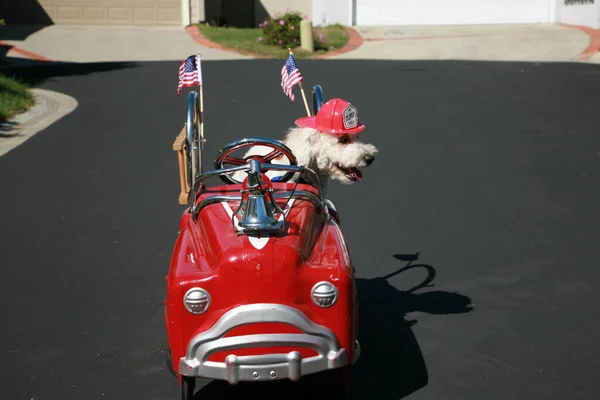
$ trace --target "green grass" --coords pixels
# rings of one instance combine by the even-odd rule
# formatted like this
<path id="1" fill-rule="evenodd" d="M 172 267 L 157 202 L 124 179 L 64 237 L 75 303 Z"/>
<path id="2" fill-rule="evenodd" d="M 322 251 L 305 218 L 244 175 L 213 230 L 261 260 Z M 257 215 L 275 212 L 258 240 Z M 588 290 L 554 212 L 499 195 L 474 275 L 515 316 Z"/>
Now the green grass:
<path id="1" fill-rule="evenodd" d="M 25 111 L 34 105 L 35 101 L 34 97 L 28 87 L 16 79 L 0 74 L 0 122 L 7 120 L 19 113 Z"/>
<path id="2" fill-rule="evenodd" d="M 198 29 L 206 38 L 227 48 L 235 50 L 248 55 L 262 56 L 268 58 L 276 58 L 283 59 L 287 58 L 289 51 L 285 49 L 260 43 L 256 40 L 261 36 L 262 32 L 260 28 L 245 28 L 213 27 L 202 24 L 198 24 Z M 311 53 L 298 47 L 292 49 L 294 53 L 295 58 L 299 59 L 304 58 L 311 58 L 317 55 L 324 54 L 331 50 L 335 50 L 344 46 L 348 43 L 349 38 L 342 25 L 338 24 L 321 28 L 313 28 L 314 36 L 318 39 L 321 32 L 324 39 L 323 43 L 315 42 L 315 52 Z"/>

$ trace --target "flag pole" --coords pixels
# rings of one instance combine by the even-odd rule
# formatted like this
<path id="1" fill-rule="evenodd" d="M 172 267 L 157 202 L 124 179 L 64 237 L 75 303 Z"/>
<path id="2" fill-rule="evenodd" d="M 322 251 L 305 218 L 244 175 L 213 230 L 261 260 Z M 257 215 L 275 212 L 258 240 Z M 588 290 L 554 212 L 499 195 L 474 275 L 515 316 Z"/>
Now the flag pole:
<path id="1" fill-rule="evenodd" d="M 307 113 L 307 117 L 308 115 L 310 117 L 311 115 L 307 102 L 303 88 L 301 82 L 299 82 L 299 86 L 301 90 L 301 92 L 304 102 Z"/>
<path id="2" fill-rule="evenodd" d="M 204 141 L 205 143 L 204 134 L 204 119 L 203 98 L 203 84 L 199 85 L 200 103 L 200 128 L 201 146 L 202 150 L 204 147 Z"/>
<path id="3" fill-rule="evenodd" d="M 306 98 L 305 93 L 302 86 L 302 82 L 299 82 L 298 84 L 301 91 L 301 92 L 306 110 L 308 116 L 310 117 L 311 115 Z M 291 48 L 289 48 L 288 47 L 289 53 L 293 55 Z"/>
<path id="4" fill-rule="evenodd" d="M 204 148 L 204 141 L 205 143 L 204 134 L 204 120 L 203 97 L 203 85 L 201 67 L 200 62 L 201 64 L 201 58 L 199 54 L 198 55 L 198 59 L 199 84 L 200 106 L 200 136 L 201 142 L 200 146 L 202 151 Z"/>

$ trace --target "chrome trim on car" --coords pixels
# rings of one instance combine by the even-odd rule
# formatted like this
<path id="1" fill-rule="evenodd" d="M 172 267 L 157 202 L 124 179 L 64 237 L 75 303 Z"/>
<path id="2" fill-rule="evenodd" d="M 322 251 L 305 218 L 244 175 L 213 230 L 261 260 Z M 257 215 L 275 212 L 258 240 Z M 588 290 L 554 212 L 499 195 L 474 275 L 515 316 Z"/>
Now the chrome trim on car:
<path id="1" fill-rule="evenodd" d="M 320 186 L 320 180 L 318 174 L 310 168 L 302 166 L 287 165 L 281 164 L 260 163 L 259 166 L 261 171 L 283 171 L 292 172 L 300 174 L 308 173 L 315 181 L 316 183 L 310 186 L 315 187 L 319 192 L 319 197 L 321 197 Z M 248 171 L 251 169 L 250 162 L 246 164 L 228 168 L 210 170 L 203 173 L 195 180 L 193 187 L 194 191 L 198 190 L 202 182 L 208 178 L 240 171 Z"/>
<path id="2" fill-rule="evenodd" d="M 341 347 L 334 333 L 326 327 L 315 324 L 297 309 L 279 304 L 252 304 L 238 307 L 226 313 L 216 322 L 212 328 L 194 337 L 188 345 L 185 356 L 180 359 L 179 374 L 185 376 L 224 380 L 233 385 L 241 381 L 261 381 L 287 378 L 294 381 L 305 375 L 342 367 L 350 363 L 347 350 Z M 223 337 L 227 332 L 237 327 L 249 324 L 266 322 L 289 324 L 299 329 L 303 334 L 282 333 L 278 334 L 258 334 L 241 336 Z M 289 346 L 311 348 L 319 355 L 303 359 L 299 351 L 280 354 L 273 354 L 250 356 L 236 356 L 235 350 L 246 348 L 272 347 L 275 346 Z M 223 362 L 207 361 L 216 352 L 232 351 Z"/>
<path id="3" fill-rule="evenodd" d="M 292 152 L 284 144 L 265 138 L 245 138 L 231 143 L 224 147 L 215 159 L 216 169 L 193 175 L 194 181 L 192 187 L 193 201 L 190 211 L 194 220 L 202 208 L 210 204 L 226 201 L 233 198 L 221 194 L 209 197 L 197 204 L 197 198 L 201 193 L 201 189 L 205 180 L 211 177 L 218 176 L 223 180 L 229 173 L 245 171 L 248 175 L 248 188 L 239 190 L 242 196 L 248 195 L 247 200 L 240 203 L 239 207 L 232 217 L 232 223 L 235 227 L 234 216 L 244 208 L 244 218 L 239 223 L 242 233 L 270 233 L 282 231 L 286 224 L 285 215 L 275 202 L 275 198 L 281 198 L 281 194 L 275 195 L 272 188 L 263 189 L 259 183 L 261 173 L 268 171 L 280 171 L 287 172 L 286 176 L 290 174 L 298 174 L 302 177 L 306 174 L 312 179 L 311 185 L 319 191 L 317 195 L 304 191 L 295 197 L 302 197 L 312 202 L 328 215 L 328 210 L 322 197 L 320 180 L 318 174 L 313 170 L 303 166 L 293 165 L 262 163 L 256 159 L 249 159 L 246 164 L 228 168 L 222 168 L 222 158 L 234 150 L 239 148 L 262 143 L 274 147 L 281 153 L 290 157 Z M 276 211 L 283 216 L 284 221 L 280 221 L 275 216 Z M 296 195 L 296 190 L 288 192 L 290 197 Z M 224 181 L 230 182 L 229 178 Z"/>
<path id="4" fill-rule="evenodd" d="M 185 309 L 189 312 L 193 314 L 198 315 L 202 314 L 206 312 L 210 306 L 211 301 L 211 297 L 208 291 L 202 288 L 197 287 L 193 287 L 187 291 L 183 297 L 183 302 Z M 190 297 L 195 294 L 191 300 Z"/>
<path id="5" fill-rule="evenodd" d="M 274 194 L 274 198 L 284 198 L 289 197 L 297 199 L 302 199 L 310 201 L 322 211 L 326 211 L 325 205 L 318 196 L 310 192 L 301 190 L 292 191 L 280 192 Z"/>
<path id="6" fill-rule="evenodd" d="M 327 281 L 320 281 L 313 286 L 310 293 L 313 303 L 319 307 L 323 308 L 327 308 L 332 306 L 336 303 L 338 295 L 338 289 L 331 283 Z"/>
<path id="7" fill-rule="evenodd" d="M 355 343 L 355 350 L 354 357 L 352 363 L 353 364 L 360 358 L 361 352 L 361 348 L 360 344 L 358 340 L 356 340 Z"/>
<path id="8" fill-rule="evenodd" d="M 227 202 L 240 201 L 242 197 L 240 196 L 216 195 L 208 197 L 201 201 L 195 209 L 191 210 L 192 214 L 195 218 L 203 208 L 208 206 L 212 204 Z"/>
<path id="9" fill-rule="evenodd" d="M 296 199 L 303 199 L 311 202 L 322 211 L 325 212 L 326 208 L 323 202 L 314 194 L 310 192 L 301 190 L 296 190 L 294 191 L 289 191 L 273 193 L 273 197 L 277 199 L 286 198 L 290 197 Z M 212 204 L 227 202 L 240 201 L 243 196 L 214 195 L 203 199 L 195 208 L 191 209 L 191 212 L 194 218 L 196 217 L 203 208 Z"/>

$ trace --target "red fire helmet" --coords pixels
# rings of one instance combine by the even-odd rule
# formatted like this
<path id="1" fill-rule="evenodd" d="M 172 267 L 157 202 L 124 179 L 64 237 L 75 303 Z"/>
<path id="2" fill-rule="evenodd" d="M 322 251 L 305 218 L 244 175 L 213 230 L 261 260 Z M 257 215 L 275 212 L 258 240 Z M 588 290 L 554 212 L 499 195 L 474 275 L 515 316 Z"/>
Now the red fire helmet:
<path id="1" fill-rule="evenodd" d="M 351 103 L 339 98 L 334 98 L 322 105 L 316 116 L 304 117 L 296 120 L 296 124 L 303 127 L 312 128 L 322 132 L 339 135 L 347 133 L 350 134 L 359 132 L 365 129 L 365 125 L 360 122 L 357 109 Z"/>

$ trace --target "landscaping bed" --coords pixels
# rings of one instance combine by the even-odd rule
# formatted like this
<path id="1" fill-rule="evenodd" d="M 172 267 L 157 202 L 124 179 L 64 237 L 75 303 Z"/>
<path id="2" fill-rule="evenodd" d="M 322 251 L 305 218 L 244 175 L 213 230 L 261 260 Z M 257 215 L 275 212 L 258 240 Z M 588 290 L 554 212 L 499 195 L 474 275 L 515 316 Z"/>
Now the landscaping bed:
<path id="1" fill-rule="evenodd" d="M 34 96 L 27 86 L 15 79 L 0 73 L 0 122 L 3 122 L 22 112 L 26 111 L 35 104 L 35 100 Z"/>
<path id="2" fill-rule="evenodd" d="M 237 28 L 222 26 L 211 26 L 204 24 L 197 24 L 199 32 L 208 40 L 218 44 L 227 49 L 234 50 L 247 55 L 268 58 L 278 58 L 285 59 L 289 54 L 288 48 L 292 49 L 296 58 L 313 58 L 344 47 L 349 41 L 349 36 L 345 28 L 339 24 L 313 28 L 314 53 L 300 48 L 300 23 L 303 18 L 299 13 L 289 12 L 282 15 L 278 15 L 260 24 L 258 28 Z"/>

